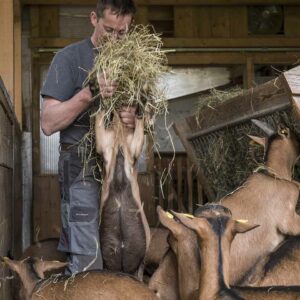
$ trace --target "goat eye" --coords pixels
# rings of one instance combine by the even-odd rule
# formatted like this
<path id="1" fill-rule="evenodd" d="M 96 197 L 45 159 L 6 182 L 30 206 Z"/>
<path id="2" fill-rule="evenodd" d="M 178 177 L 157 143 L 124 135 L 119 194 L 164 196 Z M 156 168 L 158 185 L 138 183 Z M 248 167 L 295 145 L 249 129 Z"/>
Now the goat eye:
<path id="1" fill-rule="evenodd" d="M 281 134 L 285 135 L 289 134 L 288 133 L 286 129 L 282 129 L 280 132 Z"/>

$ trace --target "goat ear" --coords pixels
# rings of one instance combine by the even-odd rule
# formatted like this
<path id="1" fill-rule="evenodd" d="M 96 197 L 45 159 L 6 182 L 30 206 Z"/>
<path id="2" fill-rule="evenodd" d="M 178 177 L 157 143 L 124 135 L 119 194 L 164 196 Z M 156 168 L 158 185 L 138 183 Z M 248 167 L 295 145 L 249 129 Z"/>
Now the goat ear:
<path id="1" fill-rule="evenodd" d="M 7 257 L 3 257 L 2 259 L 1 257 L 1 261 L 5 263 L 12 271 L 14 271 L 19 274 L 20 272 L 20 262 L 18 261 L 12 260 Z"/>
<path id="2" fill-rule="evenodd" d="M 197 230 L 199 227 L 198 223 L 200 222 L 201 218 L 196 218 L 192 215 L 185 214 L 181 213 L 177 213 L 172 211 L 172 215 L 173 213 L 175 217 L 176 216 L 183 225 L 193 230 Z M 197 221 L 193 220 L 196 219 Z"/>
<path id="3" fill-rule="evenodd" d="M 256 228 L 261 225 L 253 224 L 249 224 L 247 220 L 235 220 L 234 229 L 236 233 L 243 233 L 247 232 Z"/>
<path id="4" fill-rule="evenodd" d="M 249 138 L 256 143 L 264 147 L 265 149 L 266 145 L 266 138 L 257 137 L 257 136 L 248 135 Z"/>
<path id="5" fill-rule="evenodd" d="M 174 216 L 168 212 L 164 211 L 159 205 L 157 208 L 158 217 L 162 225 L 171 231 L 173 235 L 178 236 L 182 231 L 182 225 L 178 223 L 174 220 Z"/>
<path id="6" fill-rule="evenodd" d="M 34 266 L 37 273 L 40 278 L 44 279 L 44 273 L 47 271 L 58 269 L 62 268 L 68 265 L 68 262 L 52 261 L 48 261 L 38 260 L 35 262 L 35 266 Z"/>

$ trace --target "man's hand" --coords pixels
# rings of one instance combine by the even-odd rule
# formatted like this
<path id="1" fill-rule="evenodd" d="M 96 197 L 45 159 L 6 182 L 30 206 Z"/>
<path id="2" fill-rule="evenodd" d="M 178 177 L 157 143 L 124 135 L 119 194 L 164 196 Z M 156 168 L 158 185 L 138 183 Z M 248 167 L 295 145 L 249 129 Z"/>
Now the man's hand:
<path id="1" fill-rule="evenodd" d="M 127 107 L 129 106 L 123 106 L 119 112 L 119 115 L 122 123 L 127 127 L 131 128 L 135 128 L 136 106 Z"/>
<path id="2" fill-rule="evenodd" d="M 114 93 L 116 90 L 118 85 L 116 81 L 110 80 L 107 79 L 105 75 L 107 75 L 104 73 L 102 73 L 97 75 L 99 86 L 100 94 L 102 98 L 111 97 Z"/>

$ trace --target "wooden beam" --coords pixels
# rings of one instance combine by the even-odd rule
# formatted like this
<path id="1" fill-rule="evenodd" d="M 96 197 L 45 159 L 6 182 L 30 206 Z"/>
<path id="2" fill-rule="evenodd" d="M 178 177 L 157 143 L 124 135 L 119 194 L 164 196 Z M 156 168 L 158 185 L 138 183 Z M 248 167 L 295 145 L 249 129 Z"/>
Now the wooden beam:
<path id="1" fill-rule="evenodd" d="M 247 58 L 251 58 L 254 65 L 255 64 L 295 64 L 299 61 L 300 57 L 300 52 L 289 52 L 267 53 L 255 53 L 223 52 L 195 52 L 193 53 L 172 53 L 168 54 L 168 59 L 169 65 L 239 65 L 247 63 Z"/>
<path id="2" fill-rule="evenodd" d="M 156 5 L 163 6 L 161 5 L 175 6 L 179 6 L 194 5 L 201 6 L 205 5 L 210 6 L 216 6 L 221 5 L 232 6 L 239 5 L 237 6 L 248 5 L 299 5 L 299 0 L 136 0 L 136 5 Z M 22 0 L 23 5 L 95 5 L 96 0 Z"/>
<path id="3" fill-rule="evenodd" d="M 163 38 L 164 47 L 169 48 L 264 48 L 263 50 L 267 52 L 269 48 L 300 48 L 300 38 L 276 37 L 272 38 L 268 37 L 258 38 L 250 37 L 248 38 L 181 38 Z M 61 48 L 80 40 L 75 38 L 34 38 L 29 39 L 29 46 L 32 48 Z"/>
<path id="4" fill-rule="evenodd" d="M 253 87 L 254 85 L 254 65 L 251 57 L 247 57 L 246 61 L 246 65 L 244 77 L 244 89 L 249 89 Z"/>
<path id="5" fill-rule="evenodd" d="M 1 0 L 0 3 L 0 54 L 1 61 L 0 68 L 0 75 L 2 78 L 5 86 L 11 99 L 13 100 L 14 94 L 14 41 L 13 6 L 13 2 L 9 0 Z"/>

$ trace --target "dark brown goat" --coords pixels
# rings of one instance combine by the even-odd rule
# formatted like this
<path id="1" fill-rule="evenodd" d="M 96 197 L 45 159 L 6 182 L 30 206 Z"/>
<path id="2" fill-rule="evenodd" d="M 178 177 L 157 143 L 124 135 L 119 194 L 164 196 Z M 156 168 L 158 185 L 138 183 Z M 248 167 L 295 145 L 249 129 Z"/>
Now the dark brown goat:
<path id="1" fill-rule="evenodd" d="M 230 271 L 229 256 L 231 244 L 234 238 L 237 233 L 244 233 L 257 227 L 257 225 L 251 225 L 243 221 L 235 221 L 227 215 L 218 214 L 204 217 L 199 217 L 187 216 L 183 214 L 172 212 L 176 218 L 178 218 L 182 224 L 195 231 L 198 237 L 201 260 L 201 265 L 199 285 L 199 294 L 189 298 L 190 300 L 197 299 L 201 300 L 236 299 L 260 300 L 261 299 L 300 299 L 300 286 L 283 287 L 273 286 L 259 288 L 255 287 L 238 287 L 230 288 L 229 283 L 229 275 Z"/>
<path id="2" fill-rule="evenodd" d="M 266 172 L 254 172 L 245 182 L 242 186 L 232 193 L 223 198 L 220 203 L 231 210 L 233 218 L 239 218 L 246 219 L 253 223 L 262 225 L 258 229 L 250 232 L 246 235 L 238 235 L 234 241 L 230 255 L 230 264 L 231 268 L 230 283 L 235 284 L 241 280 L 244 274 L 250 270 L 260 259 L 270 254 L 284 239 L 286 235 L 300 235 L 300 217 L 295 210 L 299 195 L 299 185 L 292 180 L 292 171 L 299 155 L 299 144 L 294 134 L 286 127 L 279 126 L 277 133 L 275 133 L 267 140 L 266 159 L 265 167 L 262 169 Z M 263 141 L 263 139 L 255 138 L 256 141 Z"/>
<path id="3" fill-rule="evenodd" d="M 96 137 L 96 148 L 98 153 L 103 155 L 105 171 L 102 187 L 100 212 L 101 210 L 100 241 L 104 264 L 109 270 L 120 271 L 133 274 L 138 270 L 141 271 L 143 265 L 145 254 L 148 248 L 150 240 L 150 230 L 143 209 L 140 197 L 137 176 L 136 161 L 142 150 L 144 138 L 144 120 L 136 118 L 136 125 L 135 129 L 129 128 L 122 124 L 118 114 L 114 114 L 111 126 L 106 126 L 105 117 L 105 112 L 101 111 L 96 115 L 95 131 Z M 139 278 L 141 278 L 141 272 L 139 272 Z"/>
<path id="4" fill-rule="evenodd" d="M 65 263 L 50 261 L 43 261 L 39 259 L 28 259 L 21 261 L 14 261 L 4 257 L 3 261 L 14 271 L 19 275 L 24 287 L 25 292 L 22 296 L 22 300 L 50 300 L 54 299 L 59 300 L 84 300 L 82 299 L 97 300 L 101 299 L 118 300 L 120 299 L 125 300 L 153 300 L 158 299 L 153 292 L 149 290 L 146 286 L 135 279 L 126 275 L 102 271 L 90 271 L 78 273 L 73 276 L 56 276 L 48 279 L 44 279 L 44 271 L 62 267 Z"/>

